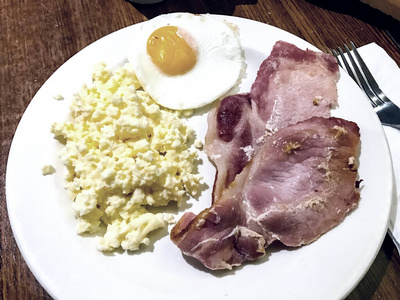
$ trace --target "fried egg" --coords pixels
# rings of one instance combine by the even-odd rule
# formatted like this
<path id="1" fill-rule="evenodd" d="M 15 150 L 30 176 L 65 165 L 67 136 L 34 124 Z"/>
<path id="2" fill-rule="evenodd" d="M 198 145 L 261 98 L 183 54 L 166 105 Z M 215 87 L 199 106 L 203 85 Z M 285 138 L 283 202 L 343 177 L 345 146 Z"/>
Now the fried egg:
<path id="1" fill-rule="evenodd" d="M 132 43 L 128 50 L 128 59 L 135 71 L 137 77 L 145 91 L 159 104 L 167 108 L 180 110 L 200 108 L 232 92 L 237 92 L 237 88 L 245 72 L 245 65 L 244 51 L 241 45 L 237 27 L 232 24 L 209 15 L 196 15 L 188 13 L 174 13 L 162 15 L 133 27 Z"/>

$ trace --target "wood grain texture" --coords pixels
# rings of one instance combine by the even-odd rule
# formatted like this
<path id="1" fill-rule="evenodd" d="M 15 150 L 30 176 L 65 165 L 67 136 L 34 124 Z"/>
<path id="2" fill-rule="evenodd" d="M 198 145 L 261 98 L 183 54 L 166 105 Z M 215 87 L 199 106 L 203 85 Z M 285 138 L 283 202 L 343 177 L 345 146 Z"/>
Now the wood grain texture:
<path id="1" fill-rule="evenodd" d="M 399 22 L 356 0 L 342 0 L 321 4 L 322 1 L 288 0 L 223 0 L 219 1 L 207 0 L 196 1 L 176 0 L 166 0 L 158 4 L 150 5 L 134 5 L 122 0 L 53 0 L 41 1 L 37 0 L 23 1 L 3 0 L 0 4 L 0 200 L 0 299 L 51 299 L 32 274 L 20 253 L 13 236 L 7 213 L 5 189 L 5 177 L 8 154 L 14 133 L 19 121 L 34 95 L 51 74 L 72 56 L 91 43 L 108 34 L 122 28 L 168 12 L 185 11 L 195 13 L 209 13 L 231 15 L 259 21 L 275 26 L 299 36 L 323 50 L 336 47 L 352 39 L 358 46 L 374 42 L 383 47 L 400 66 L 400 51 L 388 36 L 386 30 L 396 37 L 400 30 Z M 396 299 L 400 293 L 400 262 L 399 256 L 390 238 L 386 237 L 378 256 L 366 275 L 347 299 Z"/>

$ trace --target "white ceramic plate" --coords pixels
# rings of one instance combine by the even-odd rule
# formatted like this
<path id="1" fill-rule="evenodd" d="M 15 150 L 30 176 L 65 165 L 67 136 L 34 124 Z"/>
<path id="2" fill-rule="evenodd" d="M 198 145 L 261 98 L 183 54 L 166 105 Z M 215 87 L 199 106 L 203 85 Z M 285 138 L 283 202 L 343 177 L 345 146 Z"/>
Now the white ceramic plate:
<path id="1" fill-rule="evenodd" d="M 95 42 L 71 58 L 53 74 L 38 92 L 28 107 L 17 129 L 10 152 L 7 170 L 6 184 L 7 204 L 13 231 L 19 247 L 27 263 L 38 280 L 53 297 L 61 299 L 94 299 L 137 298 L 162 299 L 251 299 L 338 299 L 347 295 L 365 274 L 378 252 L 386 232 L 392 197 L 392 168 L 386 140 L 378 119 L 356 85 L 344 72 L 338 84 L 339 106 L 332 114 L 357 122 L 361 129 L 361 149 L 359 175 L 363 179 L 360 206 L 338 226 L 310 245 L 293 250 L 272 246 L 265 257 L 254 263 L 248 263 L 230 272 L 210 272 L 191 260 L 184 258 L 168 237 L 166 231 L 159 233 L 154 246 L 137 253 L 117 252 L 107 255 L 96 250 L 96 237 L 82 237 L 75 234 L 75 223 L 71 203 L 63 187 L 63 167 L 58 158 L 59 145 L 50 132 L 52 122 L 66 120 L 72 95 L 79 90 L 84 82 L 89 82 L 93 66 L 103 59 L 111 67 L 126 61 L 126 47 L 134 35 L 133 26 L 118 31 Z M 248 76 L 242 87 L 242 91 L 248 91 L 261 61 L 268 56 L 274 43 L 280 39 L 293 43 L 302 48 L 316 48 L 301 39 L 281 30 L 262 23 L 233 17 L 223 17 L 239 26 L 248 66 Z M 189 209 L 196 212 L 210 205 L 210 188 L 197 201 L 191 200 L 192 205 Z M 206 130 L 206 113 L 189 120 L 202 139 Z M 204 164 L 200 170 L 204 175 L 209 186 L 213 183 L 214 169 L 202 153 Z M 58 172 L 50 176 L 41 176 L 41 167 L 46 164 L 53 164 Z M 65 100 L 59 102 L 52 97 L 58 94 L 64 95 Z"/>

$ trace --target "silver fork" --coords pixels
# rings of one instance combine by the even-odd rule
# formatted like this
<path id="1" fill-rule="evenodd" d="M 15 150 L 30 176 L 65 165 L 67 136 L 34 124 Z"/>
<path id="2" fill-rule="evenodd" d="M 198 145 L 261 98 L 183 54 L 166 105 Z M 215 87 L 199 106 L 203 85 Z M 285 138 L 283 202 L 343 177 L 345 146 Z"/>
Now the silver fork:
<path id="1" fill-rule="evenodd" d="M 365 93 L 369 99 L 382 124 L 396 128 L 400 130 L 400 108 L 393 103 L 382 91 L 376 82 L 357 50 L 353 42 L 350 42 L 352 50 L 351 52 L 349 48 L 345 43 L 344 46 L 345 50 L 349 59 L 349 62 L 346 58 L 342 49 L 338 46 L 338 50 L 332 50 L 332 54 L 336 57 L 338 64 L 342 67 L 339 57 L 341 58 L 348 73 L 357 83 Z M 358 64 L 354 61 L 357 60 Z"/>

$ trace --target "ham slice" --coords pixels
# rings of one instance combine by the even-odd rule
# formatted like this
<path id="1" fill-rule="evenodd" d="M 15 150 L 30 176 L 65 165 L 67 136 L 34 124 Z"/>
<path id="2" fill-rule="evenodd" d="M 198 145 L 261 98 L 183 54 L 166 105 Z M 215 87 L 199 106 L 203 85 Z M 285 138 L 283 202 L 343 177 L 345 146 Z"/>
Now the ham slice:
<path id="1" fill-rule="evenodd" d="M 337 94 L 336 85 L 339 75 L 339 71 L 335 58 L 329 55 L 308 50 L 302 50 L 291 44 L 279 40 L 275 45 L 270 55 L 261 65 L 249 94 L 229 96 L 221 101 L 218 106 L 210 111 L 208 118 L 208 129 L 205 140 L 204 150 L 215 165 L 217 170 L 213 193 L 213 202 L 220 197 L 222 191 L 229 185 L 242 170 L 264 141 L 265 135 L 292 124 L 308 119 L 313 116 L 330 117 L 330 107 L 337 104 Z"/>
<path id="2" fill-rule="evenodd" d="M 339 77 L 339 71 L 336 59 L 332 56 L 321 52 L 315 52 L 308 49 L 302 50 L 292 44 L 281 41 L 278 41 L 274 46 L 270 55 L 261 65 L 254 83 L 251 88 L 250 94 L 250 98 L 254 100 L 257 106 L 259 115 L 266 123 L 266 129 L 273 131 L 291 124 L 308 119 L 313 116 L 329 117 L 331 107 L 337 104 L 337 89 L 336 84 Z"/>
<path id="3" fill-rule="evenodd" d="M 213 189 L 213 201 L 219 198 L 222 191 L 235 179 L 236 175 L 240 173 L 253 156 L 255 150 L 261 143 L 256 141 L 262 138 L 265 132 L 265 122 L 260 119 L 255 106 L 253 105 L 249 94 L 243 94 L 225 97 L 219 104 L 219 105 L 211 110 L 208 116 L 208 130 L 205 139 L 205 145 L 204 149 L 209 158 L 213 161 L 216 167 L 216 178 Z"/>
<path id="4" fill-rule="evenodd" d="M 172 240 L 184 254 L 195 258 L 211 270 L 230 269 L 246 261 L 253 260 L 265 255 L 265 248 L 275 241 L 281 241 L 285 246 L 295 247 L 311 243 L 342 221 L 346 214 L 357 206 L 359 199 L 357 188 L 355 159 L 359 140 L 359 129 L 355 123 L 336 118 L 330 118 L 330 108 L 337 103 L 336 84 L 339 74 L 335 59 L 328 55 L 298 48 L 291 44 L 279 41 L 274 46 L 270 56 L 262 63 L 249 93 L 225 97 L 209 114 L 205 146 L 206 153 L 216 166 L 217 172 L 213 192 L 213 205 L 198 214 L 185 213 L 169 234 Z"/>
<path id="5" fill-rule="evenodd" d="M 254 260 L 264 255 L 266 247 L 276 240 L 280 241 L 285 245 L 294 247 L 309 244 L 341 222 L 347 213 L 357 206 L 359 199 L 359 194 L 356 188 L 356 173 L 355 160 L 359 139 L 359 129 L 355 123 L 336 118 L 313 117 L 313 118 L 283 128 L 266 138 L 264 142 L 252 159 L 230 185 L 222 191 L 221 196 L 208 208 L 197 215 L 186 213 L 171 231 L 171 238 L 184 254 L 195 258 L 211 270 L 230 269 L 241 264 L 245 261 Z"/>

